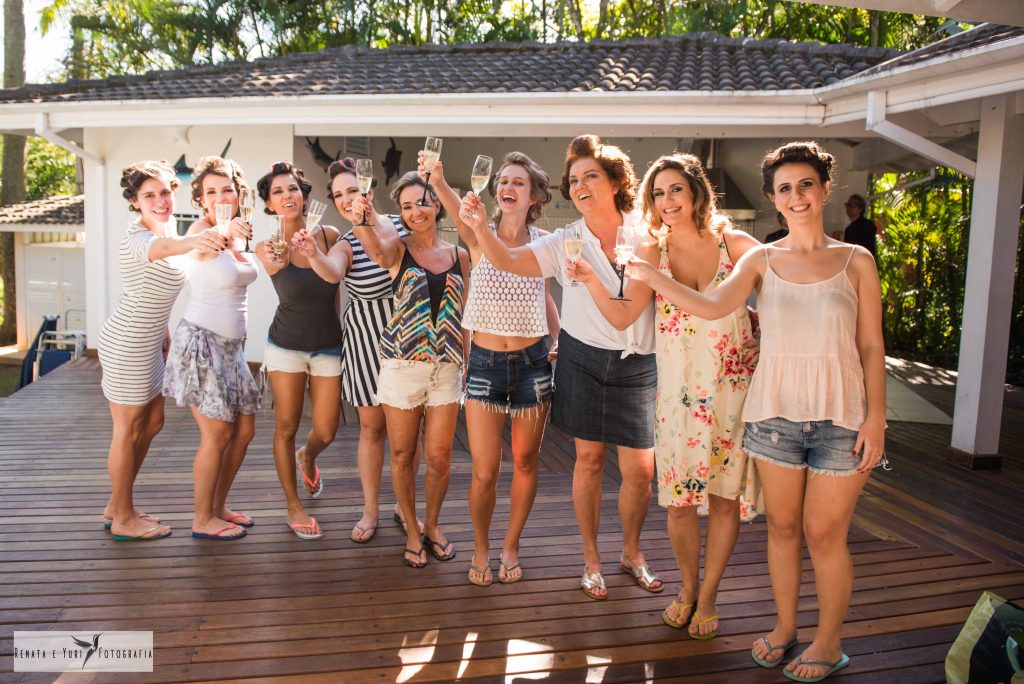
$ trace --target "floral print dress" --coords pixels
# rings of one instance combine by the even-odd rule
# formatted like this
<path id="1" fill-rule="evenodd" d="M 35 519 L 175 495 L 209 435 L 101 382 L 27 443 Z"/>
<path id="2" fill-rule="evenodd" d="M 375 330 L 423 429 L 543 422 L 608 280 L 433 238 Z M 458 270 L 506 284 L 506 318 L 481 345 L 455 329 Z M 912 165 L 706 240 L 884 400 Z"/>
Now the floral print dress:
<path id="1" fill-rule="evenodd" d="M 753 353 L 757 344 L 745 306 L 718 320 L 706 320 L 686 313 L 659 294 L 656 298 L 656 355 L 659 379 L 656 412 L 655 447 L 659 506 L 697 506 L 700 514 L 707 515 L 709 494 L 739 501 L 741 520 L 750 520 L 758 515 L 760 490 L 754 465 L 741 446 L 744 425 L 741 419 L 742 408 L 754 368 Z M 702 292 L 709 293 L 731 274 L 733 268 L 724 237 L 719 237 L 719 264 L 715 277 Z M 665 237 L 660 240 L 660 271 L 672 278 Z"/>

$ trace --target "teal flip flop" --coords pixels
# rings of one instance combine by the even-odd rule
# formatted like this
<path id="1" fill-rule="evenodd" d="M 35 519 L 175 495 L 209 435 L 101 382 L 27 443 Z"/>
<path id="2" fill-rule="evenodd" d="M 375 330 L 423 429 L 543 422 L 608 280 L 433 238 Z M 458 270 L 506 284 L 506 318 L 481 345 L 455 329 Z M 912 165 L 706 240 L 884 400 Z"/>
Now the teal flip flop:
<path id="1" fill-rule="evenodd" d="M 753 649 L 751 651 L 751 657 L 754 662 L 761 667 L 768 668 L 774 668 L 783 663 L 786 652 L 798 644 L 798 639 L 795 637 L 785 644 L 781 645 L 772 645 L 768 639 L 768 635 L 765 635 L 760 638 L 768 649 L 767 656 L 776 650 L 783 650 L 783 656 L 777 660 L 771 661 L 757 656 Z"/>
<path id="2" fill-rule="evenodd" d="M 803 665 L 822 666 L 828 668 L 823 674 L 815 677 L 804 677 L 793 674 L 790 670 L 784 670 L 784 675 L 791 680 L 804 683 L 820 682 L 839 670 L 849 665 L 850 659 L 846 654 L 842 654 L 840 659 L 833 663 L 820 660 L 804 660 L 801 655 L 798 659 L 798 666 Z"/>
<path id="3" fill-rule="evenodd" d="M 157 525 L 147 530 L 141 536 L 119 535 L 112 535 L 112 539 L 115 541 L 152 541 L 162 539 L 171 536 L 172 532 L 169 528 L 166 533 L 152 536 L 144 536 L 155 530 L 160 529 L 164 525 Z"/>

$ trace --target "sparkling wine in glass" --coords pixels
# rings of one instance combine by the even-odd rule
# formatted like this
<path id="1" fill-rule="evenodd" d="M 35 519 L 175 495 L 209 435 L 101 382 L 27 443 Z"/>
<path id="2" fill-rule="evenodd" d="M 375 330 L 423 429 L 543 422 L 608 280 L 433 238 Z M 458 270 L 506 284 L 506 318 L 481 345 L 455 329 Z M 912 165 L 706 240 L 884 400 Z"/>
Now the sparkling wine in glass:
<path id="1" fill-rule="evenodd" d="M 288 252 L 288 244 L 284 237 L 282 218 L 278 215 L 271 216 L 272 224 L 272 230 L 268 243 L 274 263 L 283 263 L 283 256 Z"/>
<path id="2" fill-rule="evenodd" d="M 563 229 L 563 242 L 567 257 L 575 264 L 582 254 L 583 244 L 582 226 L 578 223 L 574 223 L 567 226 Z M 579 281 L 573 276 L 568 285 L 575 287 L 579 285 Z"/>
<path id="3" fill-rule="evenodd" d="M 427 137 L 423 148 L 424 158 L 424 165 L 426 172 L 425 182 L 429 185 L 429 177 L 439 159 L 442 147 L 443 139 L 435 137 Z M 432 206 L 427 197 L 429 188 L 425 186 L 422 198 L 416 202 L 420 206 Z"/>
<path id="4" fill-rule="evenodd" d="M 485 155 L 478 155 L 474 163 L 471 174 L 471 186 L 474 193 L 479 197 L 487 186 L 490 180 L 493 163 L 493 159 Z M 476 217 L 476 212 L 471 212 L 470 216 L 475 219 Z"/>
<path id="5" fill-rule="evenodd" d="M 255 193 L 253 189 L 249 188 L 243 188 L 239 196 L 239 215 L 252 229 L 252 219 L 255 207 Z M 248 253 L 252 253 L 250 246 L 249 238 L 245 237 L 245 243 L 244 252 Z"/>
<path id="6" fill-rule="evenodd" d="M 307 231 L 312 231 L 320 222 L 325 212 L 326 208 L 325 204 L 316 200 L 308 200 L 307 209 L 306 222 L 305 224 Z"/>
<path id="7" fill-rule="evenodd" d="M 373 176 L 372 159 L 360 159 L 356 161 L 356 178 L 359 190 L 363 197 L 366 197 L 372 186 Z M 359 226 L 370 226 L 367 220 L 366 212 L 364 210 Z"/>
<path id="8" fill-rule="evenodd" d="M 610 299 L 625 301 L 630 301 L 622 295 L 624 295 L 624 276 L 627 264 L 633 255 L 635 250 L 635 246 L 631 229 L 625 226 L 619 226 L 616 233 L 615 254 L 615 260 L 619 271 L 620 285 L 618 295 Z"/>
<path id="9" fill-rule="evenodd" d="M 216 228 L 219 234 L 226 237 L 230 235 L 230 225 L 234 212 L 234 207 L 228 203 L 217 203 L 215 207 Z"/>

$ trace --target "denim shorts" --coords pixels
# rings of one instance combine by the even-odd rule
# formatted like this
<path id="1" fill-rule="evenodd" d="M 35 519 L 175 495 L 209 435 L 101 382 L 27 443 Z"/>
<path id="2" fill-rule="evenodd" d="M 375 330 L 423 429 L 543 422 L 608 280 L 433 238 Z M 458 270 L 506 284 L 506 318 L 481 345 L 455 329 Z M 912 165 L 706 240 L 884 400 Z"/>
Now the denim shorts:
<path id="1" fill-rule="evenodd" d="M 459 403 L 462 397 L 461 388 L 462 366 L 448 362 L 433 363 L 425 361 L 417 361 L 397 359 L 382 359 L 378 383 L 377 399 L 380 404 L 396 408 L 409 410 L 424 406 L 428 407 Z"/>
<path id="2" fill-rule="evenodd" d="M 555 392 L 552 409 L 552 424 L 571 437 L 638 449 L 653 449 L 657 382 L 656 354 L 632 354 L 622 359 L 622 350 L 608 350 L 589 345 L 574 338 L 563 330 L 560 334 L 558 359 L 555 365 Z"/>
<path id="3" fill-rule="evenodd" d="M 549 402 L 553 392 L 552 366 L 547 357 L 548 349 L 546 341 L 542 339 L 523 349 L 509 352 L 492 351 L 474 344 L 471 348 L 466 390 L 466 399 L 480 402 L 488 408 L 515 416 L 524 414 L 528 410 Z"/>
<path id="4" fill-rule="evenodd" d="M 742 445 L 749 455 L 760 460 L 789 468 L 806 469 L 812 472 L 839 475 L 854 475 L 861 459 L 852 453 L 859 434 L 850 429 L 834 425 L 831 420 L 802 422 L 795 422 L 782 418 L 773 418 L 746 424 Z"/>
<path id="5" fill-rule="evenodd" d="M 263 368 L 269 372 L 278 371 L 294 373 L 306 373 L 312 376 L 325 376 L 332 377 L 341 375 L 341 346 L 333 347 L 311 352 L 287 349 L 277 346 L 268 339 L 264 354 Z"/>

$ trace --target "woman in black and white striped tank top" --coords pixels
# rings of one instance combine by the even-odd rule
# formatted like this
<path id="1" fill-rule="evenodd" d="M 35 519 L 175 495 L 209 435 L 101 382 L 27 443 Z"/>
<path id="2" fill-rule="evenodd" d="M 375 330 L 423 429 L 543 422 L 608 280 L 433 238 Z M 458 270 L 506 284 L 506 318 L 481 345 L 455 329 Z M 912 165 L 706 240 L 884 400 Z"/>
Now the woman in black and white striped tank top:
<path id="1" fill-rule="evenodd" d="M 225 248 L 226 240 L 213 230 L 182 238 L 174 233 L 174 192 L 178 185 L 174 171 L 166 162 L 145 161 L 128 167 L 122 172 L 121 186 L 132 211 L 140 214 L 138 221 L 130 225 L 120 241 L 119 258 L 124 287 L 116 309 L 106 321 L 100 334 L 98 349 L 102 370 L 102 389 L 109 402 L 113 421 L 113 433 L 109 456 L 112 492 L 104 517 L 116 541 L 159 539 L 170 535 L 170 528 L 160 524 L 158 519 L 135 508 L 132 491 L 135 478 L 153 438 L 163 428 L 164 404 L 161 392 L 165 355 L 169 340 L 167 325 L 172 307 L 185 281 L 185 273 L 173 258 L 193 250 L 213 253 Z"/>
<path id="2" fill-rule="evenodd" d="M 344 279 L 347 301 L 342 315 L 343 331 L 342 354 L 342 397 L 355 408 L 359 416 L 360 432 L 357 453 L 364 502 L 362 515 L 349 536 L 355 543 L 366 543 L 374 536 L 379 518 L 378 504 L 386 431 L 384 413 L 377 399 L 378 380 L 380 371 L 380 336 L 393 313 L 393 292 L 390 274 L 367 256 L 363 245 L 352 230 L 341 237 L 347 245 L 351 255 L 350 265 Z M 407 234 L 398 216 L 381 216 L 372 207 L 375 180 L 364 202 L 357 183 L 354 160 L 347 158 L 330 164 L 328 192 L 340 215 L 355 225 L 363 221 L 363 208 L 368 208 L 366 221 L 375 226 L 390 220 L 402 236 Z M 404 515 L 396 505 L 395 520 L 403 525 Z"/>

